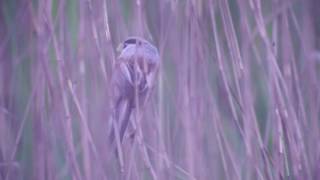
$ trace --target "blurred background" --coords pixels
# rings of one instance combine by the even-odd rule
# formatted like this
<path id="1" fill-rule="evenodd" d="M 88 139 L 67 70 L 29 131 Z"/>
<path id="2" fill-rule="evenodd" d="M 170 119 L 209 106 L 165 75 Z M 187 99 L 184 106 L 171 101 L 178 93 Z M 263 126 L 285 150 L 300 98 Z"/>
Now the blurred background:
<path id="1" fill-rule="evenodd" d="M 139 180 L 156 179 L 176 180 L 195 179 L 320 179 L 320 32 L 320 1 L 314 0 L 98 0 L 1 0 L 0 5 L 0 180 L 30 179 L 97 179 L 135 179 Z M 150 41 L 158 48 L 161 58 L 161 66 L 156 87 L 142 113 L 141 124 L 142 140 L 138 142 L 127 139 L 123 142 L 124 166 L 122 172 L 117 158 L 107 143 L 107 131 L 110 120 L 110 81 L 112 74 L 112 67 L 118 56 L 117 46 L 129 36 L 140 36 Z"/>

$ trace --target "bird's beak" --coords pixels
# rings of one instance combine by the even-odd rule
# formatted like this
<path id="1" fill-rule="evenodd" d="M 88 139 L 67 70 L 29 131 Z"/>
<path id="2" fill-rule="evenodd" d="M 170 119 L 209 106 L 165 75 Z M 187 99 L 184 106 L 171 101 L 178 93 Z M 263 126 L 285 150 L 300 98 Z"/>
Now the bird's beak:
<path id="1" fill-rule="evenodd" d="M 119 53 L 122 51 L 124 46 L 123 47 L 123 43 L 120 43 L 117 48 L 116 51 Z"/>

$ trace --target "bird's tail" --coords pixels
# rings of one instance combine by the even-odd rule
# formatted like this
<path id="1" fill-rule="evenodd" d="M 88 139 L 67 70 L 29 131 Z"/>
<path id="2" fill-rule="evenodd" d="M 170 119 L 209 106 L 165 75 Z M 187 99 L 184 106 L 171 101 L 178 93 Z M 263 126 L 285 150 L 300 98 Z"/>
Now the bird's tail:
<path id="1" fill-rule="evenodd" d="M 126 131 L 129 125 L 130 120 L 130 116 L 132 112 L 133 108 L 131 101 L 130 103 L 128 103 L 124 112 L 124 115 L 122 123 L 121 121 L 120 132 L 120 141 L 122 142 Z"/>
<path id="2" fill-rule="evenodd" d="M 116 135 L 118 135 L 120 142 L 122 142 L 127 128 L 129 125 L 130 120 L 130 116 L 132 112 L 133 107 L 131 102 L 126 103 L 128 104 L 122 104 L 126 106 L 124 107 L 124 111 L 122 111 L 121 111 L 122 106 L 120 105 L 115 107 L 112 117 L 113 117 L 111 123 L 112 121 L 111 130 L 109 136 L 109 140 L 110 144 L 113 144 L 116 138 Z M 124 113 L 121 117 L 121 114 L 122 112 Z"/>

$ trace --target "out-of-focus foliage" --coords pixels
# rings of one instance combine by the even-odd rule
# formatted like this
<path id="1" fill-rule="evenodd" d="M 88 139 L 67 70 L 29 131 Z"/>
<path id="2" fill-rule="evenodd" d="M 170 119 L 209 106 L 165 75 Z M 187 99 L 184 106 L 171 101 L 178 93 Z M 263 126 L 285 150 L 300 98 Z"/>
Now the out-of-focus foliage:
<path id="1" fill-rule="evenodd" d="M 0 179 L 194 179 L 320 179 L 320 148 L 319 143 L 320 131 L 320 71 L 320 0 L 248 0 L 97 0 L 7 0 L 0 2 Z M 110 124 L 110 83 L 113 65 L 118 55 L 117 46 L 129 36 L 140 36 L 152 42 L 159 50 L 161 58 L 161 67 L 156 87 L 146 106 L 142 111 L 142 119 L 131 118 L 140 124 L 142 140 L 126 138 L 122 145 L 124 153 L 124 167 L 121 173 L 118 158 L 106 141 Z"/>

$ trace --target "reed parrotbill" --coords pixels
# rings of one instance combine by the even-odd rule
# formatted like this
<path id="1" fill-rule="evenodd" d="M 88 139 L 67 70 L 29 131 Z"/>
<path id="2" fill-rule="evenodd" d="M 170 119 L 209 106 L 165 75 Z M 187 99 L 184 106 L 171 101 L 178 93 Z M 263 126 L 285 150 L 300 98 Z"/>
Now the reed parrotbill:
<path id="1" fill-rule="evenodd" d="M 143 106 L 146 102 L 147 97 L 153 88 L 157 73 L 159 68 L 160 60 L 159 54 L 157 48 L 147 41 L 138 37 L 131 37 L 121 43 L 119 48 L 120 54 L 116 60 L 113 70 L 112 79 L 112 107 L 113 125 L 109 138 L 112 143 L 116 137 L 120 137 L 120 142 L 122 142 L 130 122 L 130 115 L 132 114 L 133 110 Z"/>

